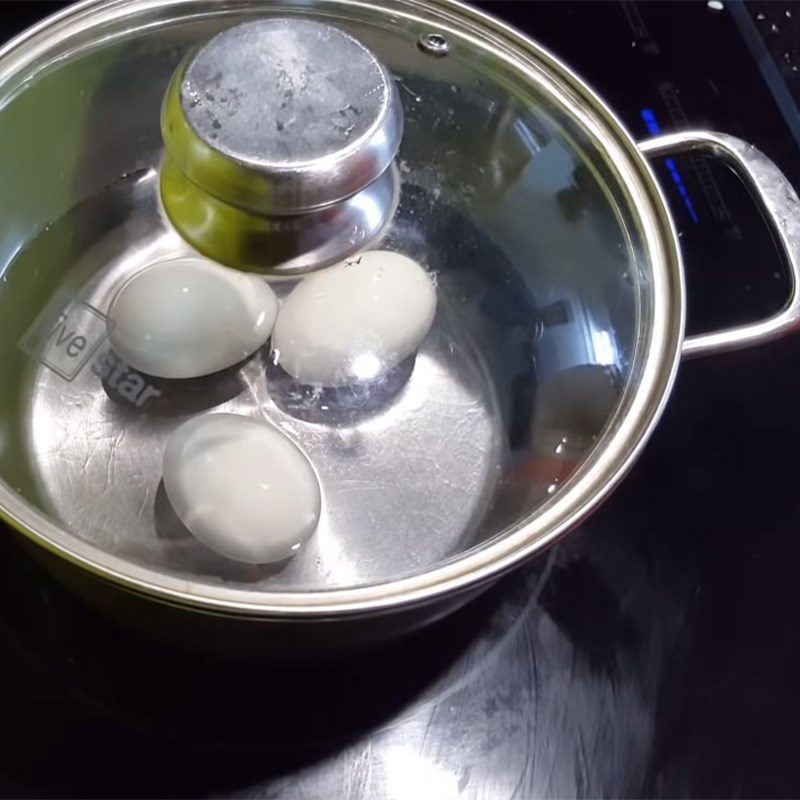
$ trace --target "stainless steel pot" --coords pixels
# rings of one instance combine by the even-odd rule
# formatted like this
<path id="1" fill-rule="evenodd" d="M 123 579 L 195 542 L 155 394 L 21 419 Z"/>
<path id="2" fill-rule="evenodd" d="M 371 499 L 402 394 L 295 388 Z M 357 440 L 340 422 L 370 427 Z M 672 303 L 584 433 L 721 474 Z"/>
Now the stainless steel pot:
<path id="1" fill-rule="evenodd" d="M 516 564 L 553 543 L 595 509 L 631 466 L 662 411 L 680 358 L 732 350 L 785 335 L 800 324 L 798 197 L 776 167 L 753 147 L 727 135 L 693 130 L 636 143 L 595 93 L 552 55 L 497 20 L 452 0 L 390 2 L 215 0 L 88 0 L 42 22 L 0 50 L 0 211 L 0 508 L 5 519 L 39 548 L 53 568 L 92 602 L 145 630 L 165 629 L 191 646 L 227 647 L 244 642 L 259 648 L 274 637 L 294 650 L 347 647 L 397 635 L 452 611 Z M 244 21 L 277 15 L 321 20 L 344 30 L 369 47 L 392 74 L 404 108 L 405 132 L 398 156 L 399 206 L 375 245 L 411 254 L 436 275 L 440 302 L 433 330 L 415 358 L 383 384 L 333 394 L 306 393 L 270 362 L 268 351 L 207 380 L 151 383 L 154 403 L 142 406 L 118 392 L 92 359 L 108 358 L 103 315 L 120 281 L 157 258 L 192 250 L 174 229 L 159 203 L 158 174 L 163 154 L 159 112 L 172 75 L 188 53 L 220 31 Z M 327 514 L 311 545 L 281 569 L 227 563 L 194 541 L 175 518 L 159 482 L 164 439 L 185 418 L 216 409 L 261 416 L 285 430 L 305 450 L 321 478 Z M 791 296 L 775 318 L 685 339 L 683 278 L 678 238 L 647 157 L 688 150 L 706 152 L 731 164 L 764 212 L 791 272 Z"/>

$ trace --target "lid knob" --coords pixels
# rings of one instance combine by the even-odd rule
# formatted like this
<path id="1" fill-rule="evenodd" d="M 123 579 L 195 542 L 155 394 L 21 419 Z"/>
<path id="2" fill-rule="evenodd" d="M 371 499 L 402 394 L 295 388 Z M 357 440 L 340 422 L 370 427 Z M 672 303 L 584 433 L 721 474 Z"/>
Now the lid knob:
<path id="1" fill-rule="evenodd" d="M 393 213 L 398 183 L 390 167 L 399 146 L 403 125 L 402 108 L 390 73 L 363 44 L 337 28 L 310 20 L 278 17 L 245 23 L 218 34 L 178 68 L 167 93 L 161 118 L 166 155 L 162 173 L 162 196 L 166 210 L 180 232 L 203 252 L 226 263 L 250 269 L 282 268 L 297 272 L 330 263 L 363 247 Z M 370 193 L 369 203 L 359 199 L 362 192 Z"/>

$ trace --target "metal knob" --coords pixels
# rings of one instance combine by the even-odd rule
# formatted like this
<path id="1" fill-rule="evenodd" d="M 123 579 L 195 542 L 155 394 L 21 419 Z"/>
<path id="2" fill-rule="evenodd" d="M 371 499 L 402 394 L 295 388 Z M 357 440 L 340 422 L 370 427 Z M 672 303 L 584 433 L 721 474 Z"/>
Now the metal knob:
<path id="1" fill-rule="evenodd" d="M 362 248 L 382 229 L 394 212 L 398 191 L 397 171 L 391 166 L 401 139 L 403 124 L 401 104 L 390 74 L 368 49 L 343 31 L 329 25 L 302 19 L 265 19 L 239 25 L 214 37 L 178 69 L 166 94 L 162 115 L 162 130 L 166 152 L 160 181 L 164 208 L 179 231 L 197 248 L 221 262 L 247 269 L 299 272 L 328 264 Z"/>

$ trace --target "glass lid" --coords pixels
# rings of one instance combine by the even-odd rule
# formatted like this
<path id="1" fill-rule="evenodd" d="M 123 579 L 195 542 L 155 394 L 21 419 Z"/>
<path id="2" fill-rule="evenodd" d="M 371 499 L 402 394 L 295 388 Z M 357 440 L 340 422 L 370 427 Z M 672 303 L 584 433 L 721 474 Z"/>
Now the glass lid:
<path id="1" fill-rule="evenodd" d="M 673 375 L 682 329 L 682 293 L 671 227 L 654 180 L 625 133 L 592 93 L 548 54 L 480 13 L 450 2 L 255 2 L 117 0 L 83 3 L 6 48 L 0 58 L 0 180 L 5 188 L 0 204 L 0 506 L 17 527 L 71 560 L 127 585 L 198 605 L 256 610 L 358 608 L 437 593 L 502 568 L 560 534 L 598 501 L 626 468 L 656 418 Z"/>

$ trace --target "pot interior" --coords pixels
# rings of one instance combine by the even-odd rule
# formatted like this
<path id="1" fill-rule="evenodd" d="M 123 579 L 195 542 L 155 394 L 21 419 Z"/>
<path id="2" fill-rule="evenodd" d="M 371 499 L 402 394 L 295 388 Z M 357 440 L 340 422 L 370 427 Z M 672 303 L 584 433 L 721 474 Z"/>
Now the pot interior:
<path id="1" fill-rule="evenodd" d="M 647 360 L 653 305 L 652 275 L 640 219 L 612 162 L 574 109 L 553 96 L 544 65 L 501 57 L 446 11 L 417 4 L 198 2 L 91 5 L 6 55 L 0 77 L 0 351 L 0 472 L 16 517 L 24 523 L 31 508 L 40 511 L 63 535 L 60 546 L 89 542 L 100 564 L 104 556 L 197 586 L 214 584 L 259 591 L 317 591 L 379 583 L 422 572 L 492 543 L 564 497 L 584 464 L 610 441 Z M 320 391 L 297 386 L 271 361 L 268 344 L 245 362 L 209 377 L 169 382 L 117 367 L 101 318 L 122 282 L 157 258 L 187 250 L 159 206 L 160 106 L 170 77 L 187 52 L 223 29 L 252 18 L 301 14 L 333 23 L 357 37 L 393 72 L 403 101 L 405 129 L 397 164 L 401 178 L 400 206 L 379 247 L 408 254 L 435 276 L 438 306 L 433 327 L 419 350 L 380 385 Z M 219 557 L 188 534 L 170 506 L 161 479 L 161 461 L 168 434 L 191 416 L 220 410 L 264 418 L 285 431 L 310 458 L 322 486 L 323 516 L 315 536 L 294 558 L 280 565 L 246 566 Z M 434 58 L 416 45 L 421 34 L 443 30 L 451 47 L 445 58 Z M 272 281 L 277 296 L 284 297 L 294 283 Z"/>

